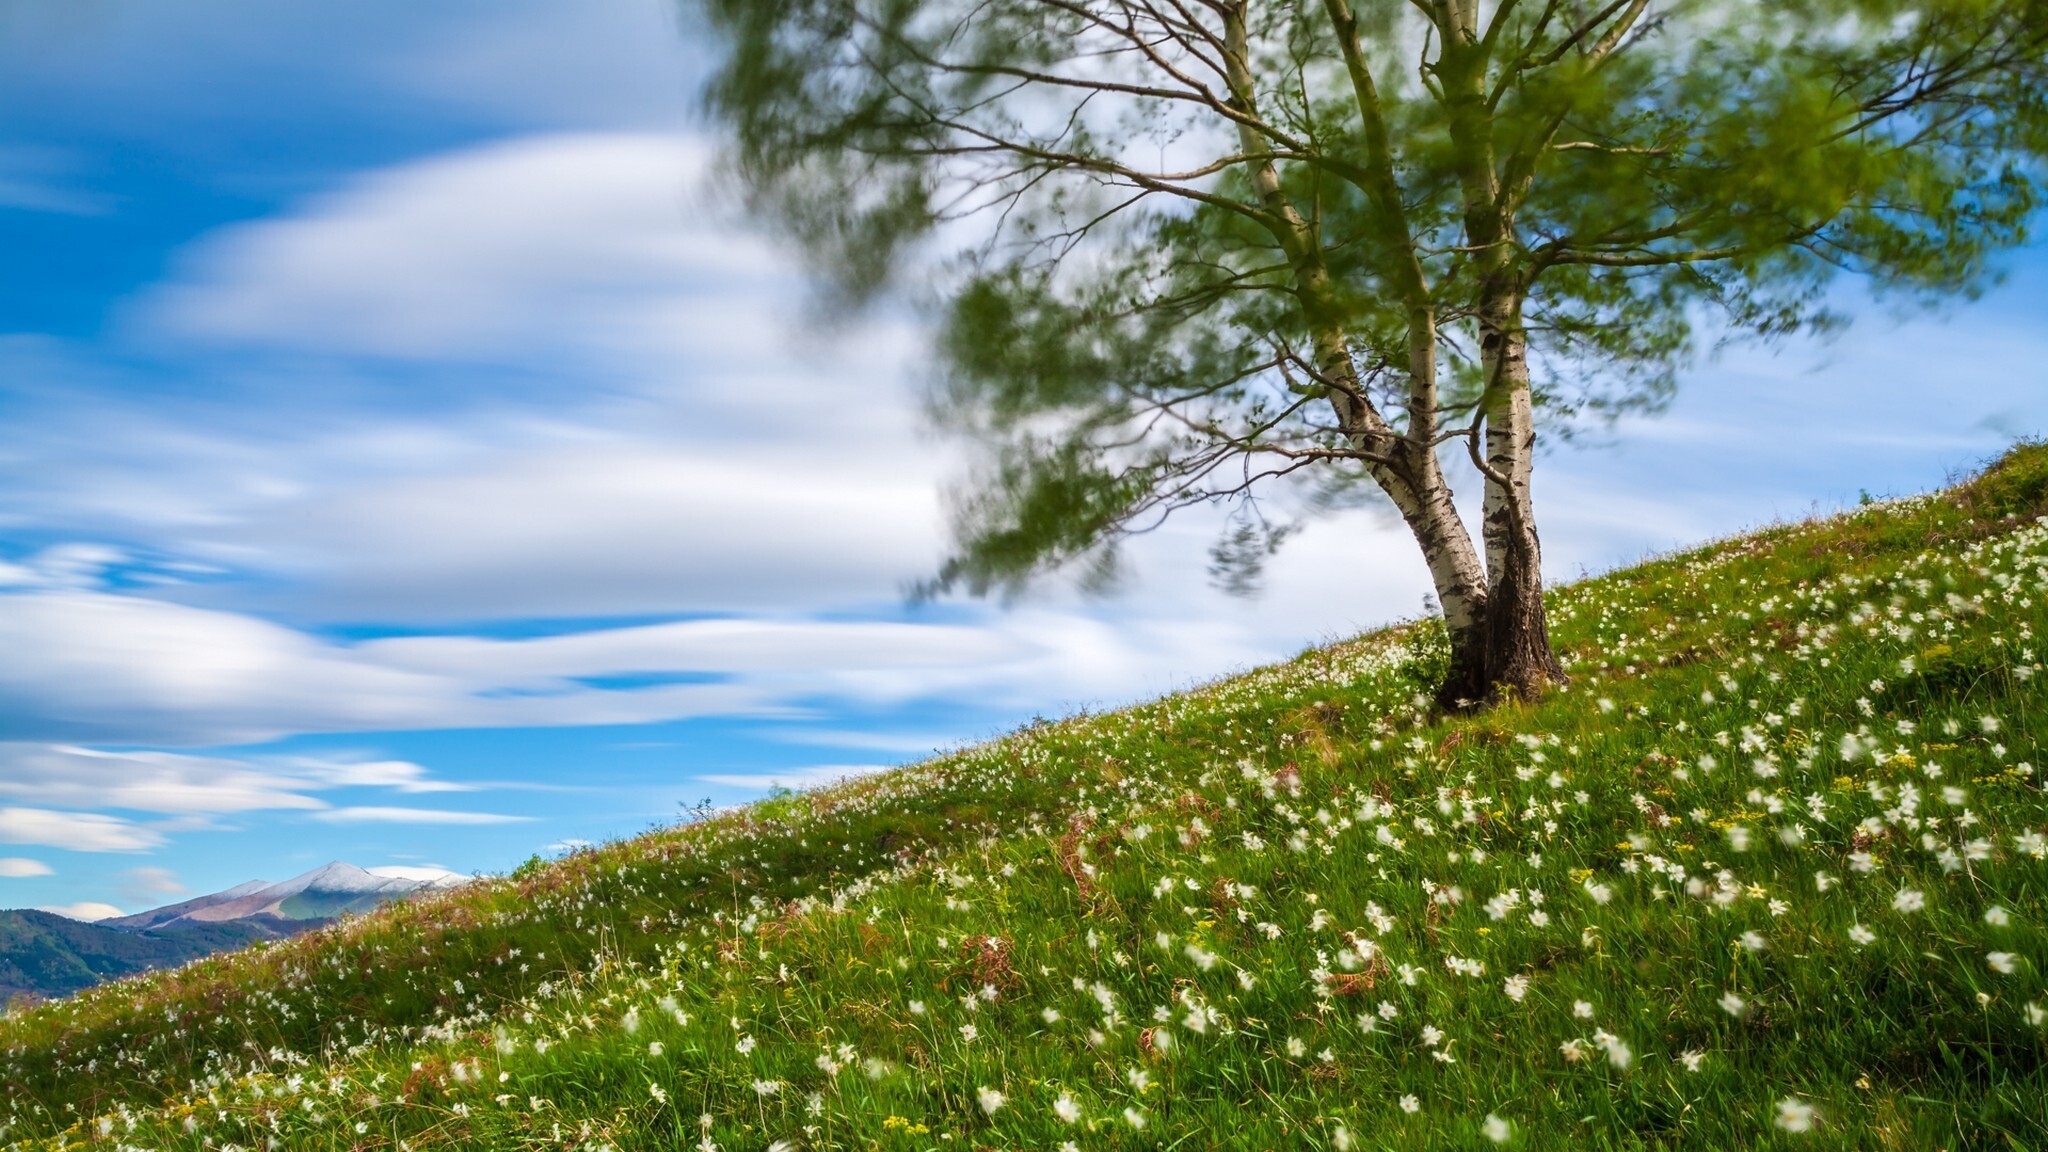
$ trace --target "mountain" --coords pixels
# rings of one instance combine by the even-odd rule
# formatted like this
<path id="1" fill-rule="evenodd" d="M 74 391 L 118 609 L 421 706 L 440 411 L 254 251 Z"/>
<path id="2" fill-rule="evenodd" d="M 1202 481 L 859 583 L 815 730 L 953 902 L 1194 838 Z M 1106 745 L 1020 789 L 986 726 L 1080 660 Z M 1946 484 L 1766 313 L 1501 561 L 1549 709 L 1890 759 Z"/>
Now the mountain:
<path id="1" fill-rule="evenodd" d="M 174 966 L 217 952 L 272 938 L 278 934 L 256 924 L 236 923 L 202 925 L 174 932 L 127 932 L 39 910 L 0 910 L 0 1004 L 20 998 L 50 999 L 69 995 L 100 982 L 158 968 Z"/>
<path id="2" fill-rule="evenodd" d="M 457 886 L 471 878 L 443 870 L 394 866 L 367 869 L 335 861 L 284 882 L 249 881 L 230 888 L 141 913 L 88 923 L 37 910 L 0 911 L 0 1004 L 21 997 L 48 999 L 67 996 L 105 980 L 180 964 L 217 952 L 319 928 L 344 914 L 367 912 L 390 901 Z"/>
<path id="3" fill-rule="evenodd" d="M 445 889 L 465 882 L 469 877 L 443 870 L 395 866 L 366 869 L 342 862 L 333 862 L 280 883 L 252 881 L 215 893 L 141 913 L 98 922 L 112 928 L 135 931 L 248 921 L 311 926 L 347 913 L 368 911 L 386 902 L 422 892 Z"/>

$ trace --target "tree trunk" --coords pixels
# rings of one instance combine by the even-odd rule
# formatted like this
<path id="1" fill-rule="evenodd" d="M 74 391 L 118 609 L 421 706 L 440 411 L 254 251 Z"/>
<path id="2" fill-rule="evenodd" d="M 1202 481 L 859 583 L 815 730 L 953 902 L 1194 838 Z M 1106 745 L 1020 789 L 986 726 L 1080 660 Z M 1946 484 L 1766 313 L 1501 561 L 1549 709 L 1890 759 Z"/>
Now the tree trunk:
<path id="1" fill-rule="evenodd" d="M 1543 594 L 1540 540 L 1536 529 L 1530 483 L 1535 438 L 1525 335 L 1521 325 L 1519 292 L 1505 288 L 1481 308 L 1482 364 L 1488 387 L 1484 463 L 1486 482 L 1482 530 L 1485 542 L 1488 587 L 1484 647 L 1486 704 L 1508 698 L 1533 699 L 1567 677 L 1549 642 Z"/>
<path id="2" fill-rule="evenodd" d="M 1449 670 L 1435 697 L 1437 706 L 1449 712 L 1468 712 L 1513 699 L 1534 699 L 1567 677 L 1549 642 L 1538 555 L 1522 547 L 1510 547 L 1497 570 L 1489 572 L 1490 584 L 1476 614 L 1460 626 L 1445 614 L 1451 653 Z"/>
<path id="3" fill-rule="evenodd" d="M 1551 645 L 1548 634 L 1539 553 L 1533 531 L 1528 532 L 1526 548 L 1519 540 L 1507 550 L 1499 577 L 1493 581 L 1488 598 L 1486 649 L 1488 666 L 1489 703 L 1507 699 L 1535 699 L 1567 677 Z"/>

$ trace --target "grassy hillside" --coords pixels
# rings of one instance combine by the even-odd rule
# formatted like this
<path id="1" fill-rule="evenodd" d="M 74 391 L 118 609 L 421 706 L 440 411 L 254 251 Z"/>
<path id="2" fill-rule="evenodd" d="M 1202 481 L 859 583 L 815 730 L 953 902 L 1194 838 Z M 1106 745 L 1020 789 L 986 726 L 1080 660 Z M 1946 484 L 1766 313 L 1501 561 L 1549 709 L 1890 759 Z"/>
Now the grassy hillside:
<path id="1" fill-rule="evenodd" d="M 1558 590 L 1552 622 L 1575 681 L 1547 700 L 1463 719 L 1422 710 L 1441 644 L 1427 624 L 1394 629 L 1143 707 L 1049 724 L 889 775 L 701 820 L 275 945 L 101 988 L 0 1021 L 0 1138 L 28 1148 L 640 1149 L 1297 1148 L 2048 1148 L 2048 819 L 2037 742 L 2048 730 L 2036 629 L 2048 621 L 2048 451 L 2028 447 L 1961 488 L 1759 533 Z"/>

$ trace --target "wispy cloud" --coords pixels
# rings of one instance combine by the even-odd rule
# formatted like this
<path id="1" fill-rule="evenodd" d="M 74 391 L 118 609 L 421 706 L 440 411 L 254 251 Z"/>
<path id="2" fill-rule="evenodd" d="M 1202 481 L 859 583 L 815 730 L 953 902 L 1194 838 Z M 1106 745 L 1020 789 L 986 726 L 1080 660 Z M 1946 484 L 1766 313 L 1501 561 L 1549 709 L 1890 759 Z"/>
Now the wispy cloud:
<path id="1" fill-rule="evenodd" d="M 126 870 L 120 874 L 121 894 L 132 903 L 147 904 L 160 901 L 164 898 L 182 896 L 189 890 L 172 870 L 158 866 L 145 866 Z"/>
<path id="2" fill-rule="evenodd" d="M 535 817 L 486 813 L 402 807 L 355 806 L 322 810 L 312 818 L 331 823 L 377 823 L 443 825 L 492 825 L 531 822 Z"/>
<path id="3" fill-rule="evenodd" d="M 759 729 L 756 734 L 761 738 L 778 743 L 884 752 L 895 752 L 913 756 L 921 756 L 945 749 L 960 742 L 960 736 L 935 733 L 918 734 L 838 728 L 824 729 L 784 725 Z"/>
<path id="4" fill-rule="evenodd" d="M 166 842 L 161 834 L 122 818 L 98 813 L 57 811 L 22 807 L 0 807 L 0 843 L 39 845 L 84 852 L 135 852 L 157 847 Z"/>
<path id="5" fill-rule="evenodd" d="M 867 764 L 863 765 L 824 765 L 746 773 L 717 773 L 692 776 L 695 781 L 722 786 L 757 790 L 775 787 L 806 788 L 891 770 L 896 766 Z"/>
<path id="6" fill-rule="evenodd" d="M 38 910 L 52 913 L 72 919 L 88 922 L 99 921 L 123 915 L 123 910 L 110 904 L 89 901 L 63 905 L 39 905 Z"/>

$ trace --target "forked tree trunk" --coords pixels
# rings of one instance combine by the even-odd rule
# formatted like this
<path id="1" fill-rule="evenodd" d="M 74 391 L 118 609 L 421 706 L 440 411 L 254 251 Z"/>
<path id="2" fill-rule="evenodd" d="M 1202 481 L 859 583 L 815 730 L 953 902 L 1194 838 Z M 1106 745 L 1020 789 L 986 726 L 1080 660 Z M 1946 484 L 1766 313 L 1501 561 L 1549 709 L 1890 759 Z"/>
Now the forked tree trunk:
<path id="1" fill-rule="evenodd" d="M 1451 669 L 1438 694 L 1439 706 L 1459 712 L 1512 699 L 1535 699 L 1567 676 L 1550 643 L 1543 594 L 1540 540 L 1536 531 L 1530 484 L 1533 460 L 1534 431 L 1525 338 L 1520 325 L 1519 297 L 1509 290 L 1493 296 L 1481 310 L 1483 377 L 1491 382 L 1485 416 L 1485 492 L 1482 529 L 1486 561 L 1486 588 L 1477 620 L 1462 629 L 1446 614 L 1452 652 Z"/>
<path id="2" fill-rule="evenodd" d="M 1505 553 L 1474 616 L 1460 626 L 1445 618 L 1451 651 L 1450 668 L 1435 698 L 1439 708 L 1463 713 L 1513 699 L 1533 700 L 1567 677 L 1550 644 L 1538 557 L 1518 546 Z"/>

